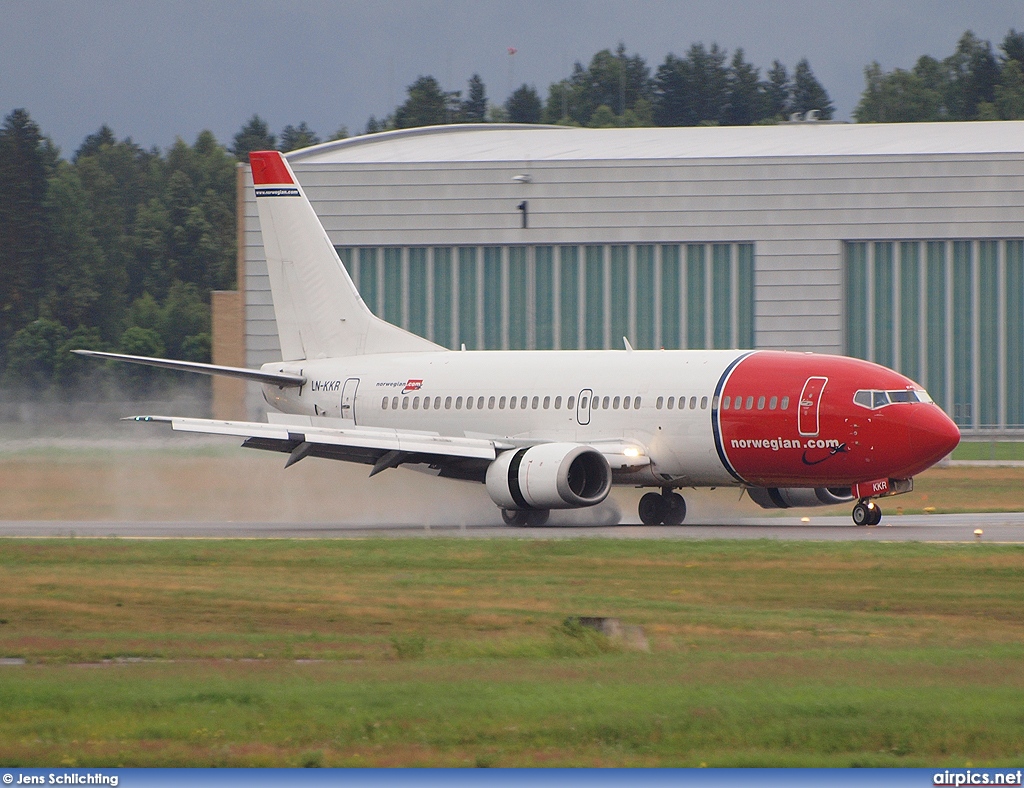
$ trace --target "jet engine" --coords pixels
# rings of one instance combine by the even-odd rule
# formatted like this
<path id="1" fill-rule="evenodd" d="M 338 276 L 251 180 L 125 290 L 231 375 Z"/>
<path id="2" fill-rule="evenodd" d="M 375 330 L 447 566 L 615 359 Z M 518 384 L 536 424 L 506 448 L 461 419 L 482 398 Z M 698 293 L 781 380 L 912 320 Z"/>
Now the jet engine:
<path id="1" fill-rule="evenodd" d="M 748 493 L 751 499 L 761 507 L 767 509 L 783 509 L 799 507 L 816 507 L 844 503 L 855 500 L 850 487 L 820 487 L 818 488 L 749 488 Z"/>
<path id="2" fill-rule="evenodd" d="M 500 507 L 511 510 L 540 509 L 560 509 L 592 506 L 600 503 L 608 496 L 613 476 L 607 459 L 592 447 L 569 443 L 546 443 L 523 449 L 504 451 L 489 465 L 486 475 L 486 488 L 492 500 Z"/>

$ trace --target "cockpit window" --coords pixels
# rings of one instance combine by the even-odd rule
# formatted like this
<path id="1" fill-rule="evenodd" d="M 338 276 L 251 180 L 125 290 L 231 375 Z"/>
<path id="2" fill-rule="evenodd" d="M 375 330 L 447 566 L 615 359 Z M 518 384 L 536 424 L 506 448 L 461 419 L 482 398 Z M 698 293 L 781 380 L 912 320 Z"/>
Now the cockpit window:
<path id="1" fill-rule="evenodd" d="M 924 402 L 929 404 L 933 401 L 926 391 L 919 389 L 907 389 L 894 391 L 872 390 L 858 390 L 853 397 L 855 403 L 863 407 L 874 410 L 881 408 L 893 403 Z"/>

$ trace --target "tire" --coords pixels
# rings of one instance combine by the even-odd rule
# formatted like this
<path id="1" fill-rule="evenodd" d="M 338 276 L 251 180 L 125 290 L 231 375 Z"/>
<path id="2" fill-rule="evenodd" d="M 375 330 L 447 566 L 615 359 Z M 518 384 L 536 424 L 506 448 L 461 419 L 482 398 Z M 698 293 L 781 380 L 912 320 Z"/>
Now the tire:
<path id="1" fill-rule="evenodd" d="M 870 525 L 878 525 L 882 518 L 882 512 L 881 508 L 876 505 L 876 506 L 871 507 L 873 514 Z"/>
<path id="2" fill-rule="evenodd" d="M 524 509 L 518 510 L 502 509 L 502 517 L 505 524 L 510 526 L 519 527 L 537 527 L 544 526 L 547 522 L 550 514 L 549 510 L 543 509 Z"/>
<path id="3" fill-rule="evenodd" d="M 855 525 L 859 526 L 863 526 L 872 524 L 873 515 L 871 510 L 865 503 L 858 503 L 853 509 L 852 514 L 852 518 Z"/>
<path id="4" fill-rule="evenodd" d="M 511 526 L 522 527 L 527 525 L 530 512 L 529 510 L 522 510 L 502 509 L 502 518 L 505 524 Z"/>
<path id="5" fill-rule="evenodd" d="M 644 495 L 640 500 L 638 506 L 638 513 L 642 523 L 646 525 L 659 525 L 663 523 L 668 512 L 668 506 L 665 497 L 657 493 L 650 492 Z"/>
<path id="6" fill-rule="evenodd" d="M 680 525 L 684 522 L 687 510 L 685 500 L 680 494 L 674 492 L 665 497 L 668 504 L 668 511 L 663 521 L 667 525 L 675 526 Z"/>

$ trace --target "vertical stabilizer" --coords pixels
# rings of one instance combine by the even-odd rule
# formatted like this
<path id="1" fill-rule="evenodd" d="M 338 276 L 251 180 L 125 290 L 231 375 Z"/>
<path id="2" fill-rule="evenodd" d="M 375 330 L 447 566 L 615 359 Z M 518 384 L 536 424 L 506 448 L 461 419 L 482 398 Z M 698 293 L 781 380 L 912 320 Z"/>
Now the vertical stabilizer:
<path id="1" fill-rule="evenodd" d="M 254 186 L 283 360 L 313 359 L 377 353 L 439 351 L 444 348 L 375 317 L 362 300 L 323 227 L 284 157 L 278 151 L 250 152 Z"/>

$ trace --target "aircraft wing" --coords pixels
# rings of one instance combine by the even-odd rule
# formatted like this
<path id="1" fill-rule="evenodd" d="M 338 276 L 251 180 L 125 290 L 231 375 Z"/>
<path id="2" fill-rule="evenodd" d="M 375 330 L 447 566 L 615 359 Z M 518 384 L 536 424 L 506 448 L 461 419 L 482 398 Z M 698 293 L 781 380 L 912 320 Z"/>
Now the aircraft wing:
<path id="1" fill-rule="evenodd" d="M 163 416 L 137 416 L 126 419 L 141 422 L 167 423 L 176 431 L 244 437 L 242 446 L 290 454 L 285 468 L 308 456 L 327 458 L 373 465 L 370 476 L 402 464 L 424 464 L 437 467 L 445 475 L 461 478 L 482 479 L 488 465 L 500 451 L 511 448 L 514 444 L 479 438 L 444 436 L 434 433 L 330 425 L 333 420 L 273 414 L 276 418 L 270 422 L 233 421 Z"/>
<path id="2" fill-rule="evenodd" d="M 544 442 L 536 440 L 523 441 L 475 437 L 444 436 L 437 433 L 340 425 L 337 419 L 270 413 L 267 422 L 256 422 L 161 416 L 134 416 L 125 420 L 168 424 L 176 431 L 243 437 L 243 447 L 288 453 L 287 467 L 308 456 L 373 465 L 370 476 L 403 464 L 427 465 L 442 476 L 483 482 L 488 466 L 500 452 Z M 621 440 L 593 443 L 594 448 L 604 454 L 614 469 L 638 468 L 651 462 L 642 447 Z"/>

